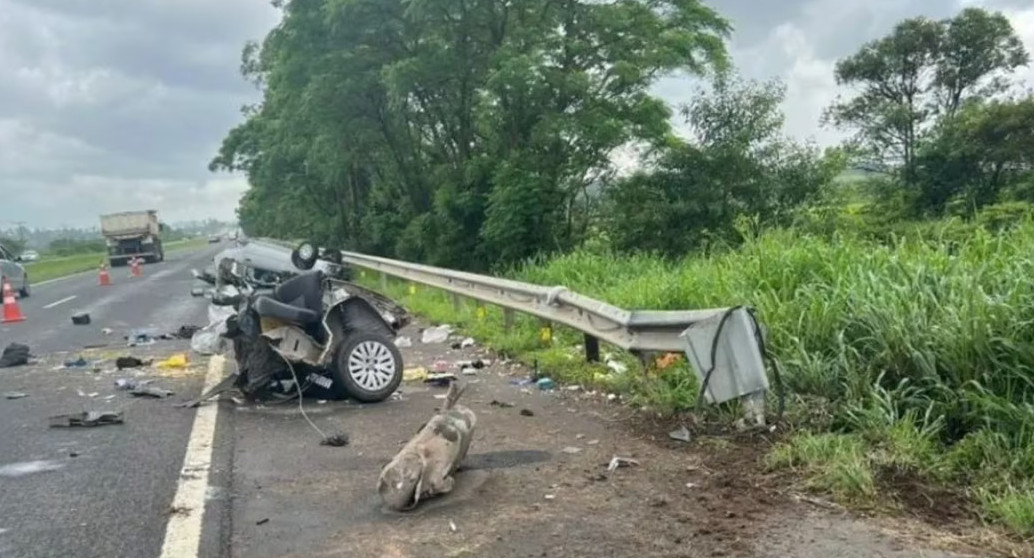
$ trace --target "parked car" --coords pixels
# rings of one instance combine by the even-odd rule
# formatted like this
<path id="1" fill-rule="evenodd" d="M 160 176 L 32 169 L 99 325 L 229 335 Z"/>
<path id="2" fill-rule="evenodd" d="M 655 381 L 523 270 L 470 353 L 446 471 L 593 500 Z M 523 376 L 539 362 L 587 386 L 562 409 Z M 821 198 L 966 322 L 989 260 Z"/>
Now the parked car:
<path id="1" fill-rule="evenodd" d="M 5 247 L 0 244 L 0 272 L 11 284 L 12 288 L 16 290 L 22 298 L 30 296 L 30 286 L 28 274 L 20 262 L 21 258 L 15 256 Z"/>
<path id="2" fill-rule="evenodd" d="M 38 261 L 40 257 L 39 253 L 34 250 L 27 250 L 22 253 L 20 257 L 20 261 L 25 263 Z"/>

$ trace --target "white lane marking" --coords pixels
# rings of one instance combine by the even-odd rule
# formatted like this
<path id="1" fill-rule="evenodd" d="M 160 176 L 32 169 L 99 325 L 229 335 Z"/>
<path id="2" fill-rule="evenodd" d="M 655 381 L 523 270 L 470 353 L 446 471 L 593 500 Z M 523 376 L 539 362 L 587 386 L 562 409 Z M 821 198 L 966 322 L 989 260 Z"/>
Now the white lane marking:
<path id="1" fill-rule="evenodd" d="M 77 298 L 77 295 L 73 295 L 54 302 L 43 307 L 43 309 L 49 309 L 57 306 L 64 303 L 68 302 Z"/>
<path id="2" fill-rule="evenodd" d="M 172 507 L 175 512 L 170 515 L 160 558 L 196 558 L 199 554 L 205 507 L 218 407 L 217 402 L 208 402 L 198 408 L 190 435 Z M 226 359 L 220 355 L 211 357 L 203 391 L 213 388 L 222 378 Z"/>

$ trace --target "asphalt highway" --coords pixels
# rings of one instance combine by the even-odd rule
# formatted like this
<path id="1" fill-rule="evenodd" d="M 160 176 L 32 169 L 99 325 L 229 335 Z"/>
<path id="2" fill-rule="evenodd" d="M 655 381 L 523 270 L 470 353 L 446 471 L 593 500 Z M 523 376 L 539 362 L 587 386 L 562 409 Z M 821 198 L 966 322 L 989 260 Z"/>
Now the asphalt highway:
<path id="1" fill-rule="evenodd" d="M 189 296 L 194 282 L 189 269 L 208 264 L 218 247 L 169 254 L 165 262 L 143 266 L 143 277 L 130 278 L 128 267 L 111 270 L 113 286 L 99 286 L 96 272 L 34 285 L 32 297 L 18 301 L 26 321 L 0 326 L 0 349 L 12 342 L 28 344 L 39 360 L 36 364 L 0 370 L 0 556 L 7 558 L 50 557 L 159 557 L 168 519 L 172 514 L 199 513 L 171 508 L 196 411 L 177 408 L 168 400 L 136 398 L 114 388 L 114 380 L 131 372 L 116 372 L 110 359 L 124 355 L 158 358 L 189 349 L 186 341 L 160 341 L 150 346 L 129 348 L 123 337 L 138 328 L 153 328 L 158 333 L 175 330 L 185 324 L 206 324 L 206 300 Z M 87 428 L 49 428 L 48 417 L 59 414 L 104 410 L 123 411 L 125 424 Z M 199 393 L 206 373 L 202 362 L 193 362 L 191 368 L 156 376 L 159 385 L 175 392 L 175 399 L 187 399 Z M 58 369 L 64 362 L 81 356 L 91 363 L 89 367 Z M 90 314 L 90 325 L 73 325 L 70 315 L 82 311 Z M 14 400 L 2 396 L 11 391 L 28 395 Z M 87 345 L 107 345 L 87 352 Z"/>

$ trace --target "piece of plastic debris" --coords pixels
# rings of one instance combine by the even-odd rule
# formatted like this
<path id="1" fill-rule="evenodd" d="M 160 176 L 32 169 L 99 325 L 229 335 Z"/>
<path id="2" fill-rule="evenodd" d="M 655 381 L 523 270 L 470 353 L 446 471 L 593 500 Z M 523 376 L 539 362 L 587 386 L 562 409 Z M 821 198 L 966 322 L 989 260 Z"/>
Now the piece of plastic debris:
<path id="1" fill-rule="evenodd" d="M 696 488 L 698 485 L 696 483 L 690 482 L 685 484 L 686 488 L 691 488 L 689 489 Z"/>
<path id="2" fill-rule="evenodd" d="M 3 395 L 5 399 L 14 400 L 23 398 L 28 397 L 28 394 L 21 392 L 5 392 Z"/>
<path id="3" fill-rule="evenodd" d="M 472 337 L 468 337 L 464 339 L 463 339 L 461 343 L 460 344 L 461 348 L 466 348 L 471 347 L 475 345 L 475 341 Z"/>
<path id="4" fill-rule="evenodd" d="M 587 445 L 598 445 L 600 441 L 598 439 L 594 439 L 589 441 L 585 443 L 587 443 Z"/>
<path id="5" fill-rule="evenodd" d="M 147 384 L 150 381 L 139 381 L 134 379 L 124 378 L 120 378 L 115 380 L 114 384 L 117 389 L 122 390 L 132 390 L 136 388 Z"/>
<path id="6" fill-rule="evenodd" d="M 459 361 L 455 364 L 462 369 L 467 368 L 482 369 L 489 365 L 487 362 L 481 359 L 474 360 L 467 360 Z"/>
<path id="7" fill-rule="evenodd" d="M 106 328 L 102 328 L 102 334 L 107 335 L 111 335 L 113 332 L 113 330 L 114 329 L 105 327 Z"/>
<path id="8" fill-rule="evenodd" d="M 422 333 L 421 340 L 423 344 L 435 344 L 444 343 L 448 338 L 451 333 L 451 327 L 446 325 L 444 325 L 425 329 Z"/>
<path id="9" fill-rule="evenodd" d="M 448 395 L 446 394 L 435 394 L 434 397 L 436 399 L 443 400 L 447 399 Z"/>
<path id="10" fill-rule="evenodd" d="M 534 416 L 534 412 L 528 409 L 523 409 L 519 412 L 521 416 L 529 417 L 533 417 Z"/>
<path id="11" fill-rule="evenodd" d="M 130 394 L 136 397 L 141 397 L 164 398 L 171 396 L 173 392 L 169 390 L 152 386 L 138 386 L 134 389 L 130 390 Z"/>
<path id="12" fill-rule="evenodd" d="M 89 314 L 84 312 L 80 312 L 72 315 L 71 318 L 73 325 L 87 325 L 91 323 L 91 319 Z"/>
<path id="13" fill-rule="evenodd" d="M 470 376 L 472 375 L 476 375 L 479 371 L 475 368 L 471 367 L 465 367 L 461 369 L 461 374 Z"/>
<path id="14" fill-rule="evenodd" d="M 577 454 L 581 452 L 582 450 L 581 448 L 572 446 L 569 446 L 562 449 L 562 452 L 566 454 Z"/>
<path id="15" fill-rule="evenodd" d="M 547 377 L 539 379 L 536 383 L 540 390 L 552 390 L 556 388 L 556 383 L 550 378 Z"/>
<path id="16" fill-rule="evenodd" d="M 437 387 L 448 387 L 454 381 L 458 379 L 454 374 L 448 373 L 442 374 L 428 374 L 424 381 L 424 382 Z"/>
<path id="17" fill-rule="evenodd" d="M 51 427 L 90 427 L 124 423 L 123 412 L 106 412 L 90 411 L 79 413 L 58 415 L 49 417 L 49 422 Z"/>
<path id="18" fill-rule="evenodd" d="M 578 391 L 582 389 L 582 385 L 570 385 L 563 388 L 567 391 Z"/>
<path id="19" fill-rule="evenodd" d="M 86 367 L 89 363 L 82 357 L 77 358 L 79 359 L 65 361 L 64 366 L 67 368 L 77 368 Z"/>
<path id="20" fill-rule="evenodd" d="M 428 376 L 428 372 L 426 368 L 422 367 L 415 367 L 413 368 L 405 369 L 403 373 L 403 380 L 407 382 L 414 381 L 424 381 Z"/>
<path id="21" fill-rule="evenodd" d="M 691 435 L 687 427 L 683 425 L 679 428 L 668 433 L 669 438 L 687 443 L 691 442 Z"/>
<path id="22" fill-rule="evenodd" d="M 510 381 L 510 385 L 521 386 L 525 386 L 534 383 L 534 381 L 530 379 L 514 379 Z"/>
<path id="23" fill-rule="evenodd" d="M 257 525 L 259 526 L 269 522 L 269 518 L 264 518 L 257 521 L 256 524 Z"/>
<path id="24" fill-rule="evenodd" d="M 322 445 L 334 447 L 343 447 L 349 445 L 349 437 L 346 433 L 340 432 L 326 436 L 319 444 Z"/>
<path id="25" fill-rule="evenodd" d="M 437 360 L 434 364 L 434 369 L 436 372 L 443 373 L 448 371 L 450 367 L 449 361 L 444 360 Z"/>
<path id="26" fill-rule="evenodd" d="M 627 467 L 633 465 L 639 465 L 638 461 L 634 459 L 616 456 L 614 456 L 610 462 L 607 468 L 609 472 L 613 472 L 620 467 Z"/>
<path id="27" fill-rule="evenodd" d="M 449 522 L 450 530 L 454 533 L 458 531 L 458 529 L 454 521 L 450 520 Z"/>
<path id="28" fill-rule="evenodd" d="M 611 393 L 607 395 L 607 399 L 610 401 L 615 401 L 618 397 L 616 394 L 612 393 Z"/>
<path id="29" fill-rule="evenodd" d="M 547 494 L 543 497 L 547 500 L 554 500 L 556 497 L 556 495 L 554 494 Z"/>
<path id="30" fill-rule="evenodd" d="M 514 406 L 512 403 L 504 402 L 496 400 L 492 400 L 489 405 L 502 408 L 511 408 Z"/>
<path id="31" fill-rule="evenodd" d="M 411 337 L 398 337 L 395 341 L 396 346 L 400 348 L 405 348 L 412 347 L 413 343 Z"/>
<path id="32" fill-rule="evenodd" d="M 0 356 L 0 368 L 5 368 L 19 366 L 28 364 L 30 356 L 30 347 L 26 345 L 18 343 L 11 343 L 5 348 Z"/>
<path id="33" fill-rule="evenodd" d="M 143 366 L 148 363 L 138 358 L 131 356 L 125 356 L 116 358 L 115 364 L 117 369 L 120 370 L 128 368 L 135 368 Z"/>
<path id="34" fill-rule="evenodd" d="M 187 355 L 184 353 L 180 353 L 172 356 L 165 360 L 156 363 L 156 367 L 161 368 L 184 368 L 188 366 Z"/>

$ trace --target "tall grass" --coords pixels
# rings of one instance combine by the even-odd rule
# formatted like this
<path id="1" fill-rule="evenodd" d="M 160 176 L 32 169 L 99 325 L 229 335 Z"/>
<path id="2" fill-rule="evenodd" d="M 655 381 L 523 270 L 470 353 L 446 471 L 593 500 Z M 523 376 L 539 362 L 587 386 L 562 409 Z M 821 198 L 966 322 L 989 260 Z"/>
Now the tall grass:
<path id="1" fill-rule="evenodd" d="M 768 232 L 733 251 L 672 262 L 645 255 L 619 256 L 598 252 L 578 252 L 530 263 L 510 273 L 513 277 L 542 285 L 560 285 L 628 309 L 694 309 L 748 304 L 755 307 L 769 334 L 769 347 L 785 369 L 788 386 L 799 399 L 824 402 L 832 411 L 828 423 L 810 425 L 819 437 L 797 436 L 774 454 L 773 465 L 819 470 L 817 486 L 844 481 L 835 491 L 867 496 L 872 493 L 873 471 L 883 466 L 905 467 L 934 482 L 975 483 L 974 495 L 989 516 L 1022 534 L 1034 533 L 1034 247 L 1034 223 L 1028 221 L 995 234 L 979 228 L 963 241 L 944 242 L 936 234 L 879 244 L 847 235 L 823 238 L 789 230 Z M 685 368 L 650 385 L 627 384 L 648 399 L 675 407 L 691 404 L 692 398 L 670 392 L 693 377 Z M 512 335 L 532 340 L 516 348 L 531 349 L 537 324 L 525 320 Z M 449 320 L 451 308 L 443 296 L 430 317 Z M 480 325 L 484 334 L 497 335 L 501 323 L 490 319 Z M 423 291 L 408 301 L 436 296 Z M 571 336 L 560 340 L 569 345 L 578 338 Z"/>

